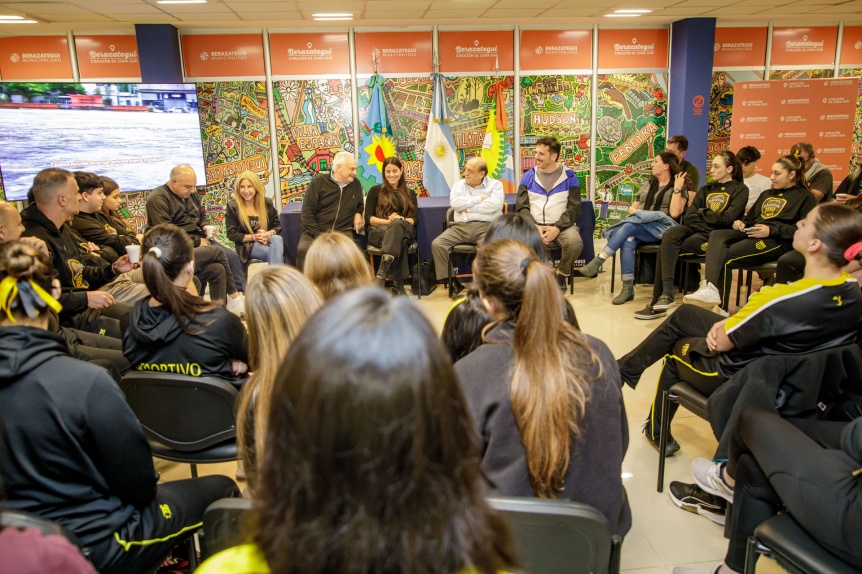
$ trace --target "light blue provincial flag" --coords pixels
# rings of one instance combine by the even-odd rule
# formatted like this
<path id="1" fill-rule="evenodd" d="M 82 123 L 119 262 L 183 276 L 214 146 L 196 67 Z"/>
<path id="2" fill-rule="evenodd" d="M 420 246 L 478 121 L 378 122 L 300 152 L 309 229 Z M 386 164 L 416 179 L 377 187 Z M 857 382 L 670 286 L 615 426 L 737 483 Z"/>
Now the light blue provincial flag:
<path id="1" fill-rule="evenodd" d="M 452 185 L 460 179 L 458 157 L 450 125 L 450 117 L 447 103 L 443 75 L 434 72 L 431 76 L 434 86 L 431 109 L 424 152 L 423 177 L 423 184 L 430 196 L 448 196 Z"/>

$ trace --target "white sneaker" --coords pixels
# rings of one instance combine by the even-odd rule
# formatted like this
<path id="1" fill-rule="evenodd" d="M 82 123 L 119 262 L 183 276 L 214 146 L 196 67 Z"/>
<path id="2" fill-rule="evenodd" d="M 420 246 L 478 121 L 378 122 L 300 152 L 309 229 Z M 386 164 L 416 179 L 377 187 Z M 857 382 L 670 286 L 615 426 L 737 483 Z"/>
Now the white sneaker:
<path id="1" fill-rule="evenodd" d="M 729 312 L 724 310 L 719 306 L 717 305 L 713 307 L 712 311 L 717 314 L 721 315 L 726 318 L 730 316 Z"/>
<path id="2" fill-rule="evenodd" d="M 706 283 L 708 284 L 694 293 L 686 295 L 683 297 L 684 302 L 696 304 L 703 306 L 713 306 L 721 303 L 720 293 L 716 287 L 710 283 Z"/>
<path id="3" fill-rule="evenodd" d="M 242 293 L 238 293 L 240 294 L 235 298 L 228 297 L 226 305 L 226 309 L 230 312 L 235 314 L 240 315 L 244 313 L 245 309 L 244 297 Z"/>
<path id="4" fill-rule="evenodd" d="M 697 484 L 705 491 L 715 496 L 723 498 L 732 504 L 734 490 L 730 486 L 726 484 L 721 475 L 723 466 L 721 463 L 715 463 L 706 458 L 698 457 L 693 460 L 691 465 L 692 475 Z"/>

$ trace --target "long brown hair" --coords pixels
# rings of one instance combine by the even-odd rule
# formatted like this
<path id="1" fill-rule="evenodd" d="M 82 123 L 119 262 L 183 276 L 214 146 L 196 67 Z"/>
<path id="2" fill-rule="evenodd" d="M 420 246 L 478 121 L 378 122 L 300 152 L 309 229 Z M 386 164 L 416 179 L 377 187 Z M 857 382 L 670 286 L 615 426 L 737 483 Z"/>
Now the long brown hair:
<path id="1" fill-rule="evenodd" d="M 643 205 L 644 209 L 651 209 L 653 204 L 661 206 L 665 195 L 674 184 L 674 177 L 682 171 L 678 157 L 673 152 L 665 151 L 657 155 L 668 166 L 670 177 L 668 187 L 661 189 L 658 184 L 651 186 Z M 692 186 L 692 182 L 686 173 L 684 189 L 691 190 Z"/>
<path id="2" fill-rule="evenodd" d="M 186 265 L 193 260 L 193 243 L 189 236 L 180 228 L 172 224 L 160 224 L 150 229 L 143 238 L 142 247 L 142 262 L 144 281 L 152 297 L 173 313 L 184 332 L 194 335 L 200 334 L 189 325 L 206 325 L 195 315 L 208 312 L 218 307 L 215 303 L 189 293 L 186 289 L 176 286 L 173 282 Z"/>
<path id="3" fill-rule="evenodd" d="M 234 188 L 234 198 L 237 204 L 239 217 L 241 222 L 247 233 L 252 234 L 253 232 L 250 222 L 248 212 L 245 206 L 245 201 L 240 194 L 240 185 L 245 180 L 249 181 L 255 190 L 255 194 L 253 202 L 258 213 L 259 229 L 263 231 L 269 230 L 269 224 L 266 206 L 267 199 L 265 190 L 257 174 L 250 171 L 244 171 L 237 177 Z"/>
<path id="4" fill-rule="evenodd" d="M 111 178 L 101 175 L 100 180 L 104 193 L 106 197 L 120 188 L 117 182 Z M 107 209 L 107 203 L 103 203 L 101 210 L 104 214 L 128 228 L 130 225 L 128 221 L 121 215 L 119 211 Z"/>
<path id="5" fill-rule="evenodd" d="M 397 211 L 395 199 L 396 193 L 400 198 L 404 206 L 403 211 L 400 215 L 410 218 L 415 218 L 416 214 L 413 204 L 416 195 L 408 189 L 404 172 L 401 161 L 396 157 L 388 157 L 383 161 L 380 172 L 384 173 L 383 182 L 379 190 L 378 199 L 375 216 L 379 218 L 386 219 L 392 212 Z M 394 165 L 401 170 L 401 175 L 397 187 L 393 188 L 385 177 L 385 168 L 390 165 Z"/>
<path id="6" fill-rule="evenodd" d="M 322 233 L 313 242 L 306 255 L 303 270 L 307 278 L 319 289 L 325 300 L 329 299 L 342 292 L 355 287 L 371 284 L 373 280 L 370 265 L 354 242 L 343 233 L 330 231 Z"/>
<path id="7" fill-rule="evenodd" d="M 588 381 L 601 377 L 601 366 L 597 356 L 589 346 L 585 336 L 566 321 L 565 302 L 550 267 L 541 261 L 531 249 L 521 242 L 510 239 L 501 239 L 480 248 L 473 264 L 475 280 L 482 296 L 493 299 L 505 320 L 514 322 L 513 348 L 515 356 L 510 387 L 511 405 L 526 453 L 531 485 L 539 497 L 552 498 L 563 488 L 563 481 L 569 466 L 572 440 L 578 436 L 589 395 Z"/>
<path id="8" fill-rule="evenodd" d="M 254 490 L 257 461 L 259 457 L 254 454 L 264 451 L 264 442 L 268 426 L 267 416 L 274 383 L 285 355 L 307 320 L 322 305 L 323 301 L 317 289 L 297 269 L 288 266 L 274 265 L 266 268 L 252 277 L 247 287 L 245 300 L 249 339 L 249 368 L 253 374 L 243 386 L 237 411 L 237 423 L 238 443 L 250 486 Z M 253 420 L 253 436 L 248 436 L 251 429 L 249 417 Z M 253 446 L 252 452 L 246 447 Z"/>
<path id="9" fill-rule="evenodd" d="M 269 427 L 261 460 L 253 540 L 261 550 L 271 571 L 283 574 L 369 574 L 425 574 L 454 573 L 465 567 L 486 574 L 512 568 L 515 562 L 504 522 L 488 505 L 480 464 L 479 449 L 465 400 L 452 364 L 429 322 L 407 298 L 394 298 L 378 288 L 360 288 L 338 296 L 312 316 L 289 350 L 275 381 L 269 415 Z"/>

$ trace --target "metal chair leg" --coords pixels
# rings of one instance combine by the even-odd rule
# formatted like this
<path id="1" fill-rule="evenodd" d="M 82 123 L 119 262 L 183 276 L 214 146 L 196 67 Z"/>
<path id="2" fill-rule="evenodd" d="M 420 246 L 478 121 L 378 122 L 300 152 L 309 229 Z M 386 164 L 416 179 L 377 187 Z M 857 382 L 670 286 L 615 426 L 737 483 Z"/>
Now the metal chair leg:
<path id="1" fill-rule="evenodd" d="M 616 251 L 612 257 L 611 280 L 610 291 L 612 295 L 614 293 L 615 281 L 616 255 Z"/>
<path id="2" fill-rule="evenodd" d="M 744 574 L 754 574 L 756 569 L 756 564 L 761 552 L 760 546 L 754 536 L 750 536 L 748 539 L 746 549 L 746 557 L 745 561 Z"/>
<path id="3" fill-rule="evenodd" d="M 659 462 L 658 475 L 657 492 L 663 492 L 665 467 L 665 455 L 669 425 L 669 404 L 671 400 L 669 391 L 665 390 L 662 395 L 662 404 L 659 444 Z"/>

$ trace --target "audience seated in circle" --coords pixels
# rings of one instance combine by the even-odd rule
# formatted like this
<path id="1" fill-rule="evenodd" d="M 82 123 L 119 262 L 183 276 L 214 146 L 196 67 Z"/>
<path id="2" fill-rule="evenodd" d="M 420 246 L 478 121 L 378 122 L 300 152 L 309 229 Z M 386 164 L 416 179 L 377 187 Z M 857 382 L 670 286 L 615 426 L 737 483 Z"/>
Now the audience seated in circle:
<path id="1" fill-rule="evenodd" d="M 688 195 L 693 186 L 686 172 L 682 170 L 675 154 L 668 150 L 657 155 L 652 164 L 652 175 L 641 189 L 636 200 L 629 209 L 629 215 L 622 221 L 607 228 L 601 235 L 608 238 L 607 244 L 599 254 L 579 271 L 586 277 L 596 277 L 607 259 L 613 257 L 616 251 L 621 249 L 620 260 L 622 287 L 620 294 L 612 302 L 616 305 L 623 304 L 634 299 L 635 248 L 642 242 L 654 243 L 661 240 L 663 234 L 677 224 L 688 203 Z"/>
<path id="2" fill-rule="evenodd" d="M 552 271 L 526 244 L 510 239 L 500 239 L 480 247 L 473 265 L 476 285 L 487 310 L 496 320 L 484 333 L 482 345 L 455 364 L 472 415 L 475 437 L 482 442 L 482 468 L 498 494 L 509 496 L 532 496 L 567 499 L 591 505 L 605 514 L 612 532 L 624 535 L 631 526 L 631 513 L 621 476 L 621 466 L 628 442 L 628 427 L 621 393 L 619 372 L 610 350 L 600 340 L 580 332 L 566 320 L 565 304 Z"/>
<path id="3" fill-rule="evenodd" d="M 387 277 L 394 280 L 396 293 L 405 294 L 403 282 L 410 275 L 407 258 L 407 251 L 415 237 L 415 229 L 418 207 L 415 193 L 407 187 L 401 161 L 396 156 L 384 159 L 382 166 L 384 181 L 370 189 L 365 203 L 365 220 L 366 236 L 370 245 L 380 248 L 383 253 L 376 277 L 377 286 L 383 287 Z"/>
<path id="4" fill-rule="evenodd" d="M 730 318 L 693 305 L 684 305 L 670 316 L 639 345 L 618 361 L 623 381 L 634 388 L 647 368 L 657 361 L 665 359 L 654 400 L 644 428 L 646 438 L 657 448 L 663 392 L 682 380 L 708 397 L 727 379 L 754 359 L 764 355 L 796 354 L 836 347 L 854 342 L 862 325 L 862 293 L 856 280 L 841 270 L 850 261 L 859 261 L 862 248 L 862 214 L 841 204 L 827 203 L 817 206 L 798 222 L 792 245 L 805 256 L 805 277 L 798 282 L 765 287 L 751 296 L 748 303 Z M 666 457 L 680 449 L 679 444 L 669 435 Z M 672 404 L 668 416 L 672 418 L 679 405 Z"/>
<path id="5" fill-rule="evenodd" d="M 253 276 L 249 283 L 246 294 L 246 318 L 248 326 L 250 369 L 253 373 L 243 387 L 237 410 L 238 443 L 242 463 L 251 491 L 254 492 L 258 453 L 264 448 L 269 410 L 274 384 L 285 355 L 307 320 L 322 304 L 322 299 L 318 291 L 303 274 L 293 267 L 283 266 L 270 266 Z"/>
<path id="6" fill-rule="evenodd" d="M 466 573 L 489 574 L 515 568 L 506 526 L 500 516 L 487 505 L 476 437 L 471 434 L 470 417 L 449 358 L 427 319 L 406 297 L 392 297 L 378 288 L 361 288 L 340 295 L 310 318 L 289 350 L 275 381 L 248 544 L 223 551 L 205 562 L 197 573 L 318 574 L 341 572 L 409 572 L 413 574 Z"/>
<path id="7" fill-rule="evenodd" d="M 245 379 L 248 361 L 248 344 L 244 327 L 240 319 L 220 305 L 202 298 L 195 293 L 192 284 L 195 264 L 191 239 L 183 230 L 171 224 L 163 224 L 150 229 L 144 237 L 142 259 L 144 278 L 152 296 L 137 303 L 132 310 L 130 326 L 123 340 L 124 354 L 135 370 L 166 372 L 195 376 L 216 376 L 240 385 Z"/>
<path id="8" fill-rule="evenodd" d="M 371 284 L 373 280 L 371 269 L 368 262 L 353 240 L 343 233 L 339 232 L 323 232 L 313 241 L 305 257 L 304 274 L 319 290 L 326 301 L 338 294 L 350 289 Z"/>
<path id="9" fill-rule="evenodd" d="M 228 201 L 225 219 L 228 239 L 234 242 L 236 252 L 245 267 L 251 258 L 273 264 L 283 264 L 284 247 L 278 214 L 270 199 L 266 197 L 266 192 L 257 174 L 247 171 L 240 174 L 237 178 L 234 191 L 234 197 Z"/>
<path id="10" fill-rule="evenodd" d="M 17 242 L 8 242 L 0 254 L 0 356 L 0 418 L 4 426 L 0 438 L 0 475 L 6 487 L 6 507 L 36 514 L 65 526 L 90 550 L 93 564 L 101 574 L 134 574 L 151 572 L 175 546 L 193 534 L 207 506 L 217 499 L 239 494 L 231 479 L 218 475 L 159 484 L 148 443 L 120 388 L 103 368 L 71 358 L 62 339 L 47 331 L 47 309 L 59 306 L 51 294 L 53 271 L 46 257 L 30 246 Z"/>

